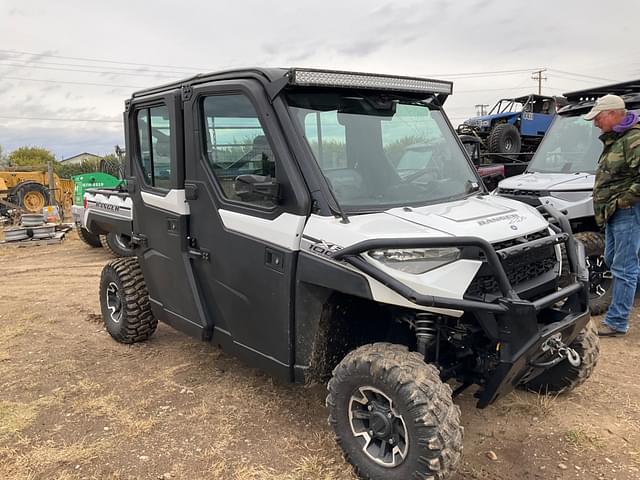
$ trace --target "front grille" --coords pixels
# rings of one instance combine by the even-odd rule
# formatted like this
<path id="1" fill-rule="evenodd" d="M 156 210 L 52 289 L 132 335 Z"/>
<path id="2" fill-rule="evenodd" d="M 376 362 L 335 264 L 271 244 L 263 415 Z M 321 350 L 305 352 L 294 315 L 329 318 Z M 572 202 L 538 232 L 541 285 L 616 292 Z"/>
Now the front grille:
<path id="1" fill-rule="evenodd" d="M 511 189 L 507 188 L 499 188 L 498 193 L 499 195 L 520 196 L 536 197 L 545 196 L 545 192 L 538 190 Z"/>
<path id="2" fill-rule="evenodd" d="M 529 251 L 524 251 L 501 261 L 510 283 L 514 288 L 526 281 L 535 279 L 550 271 L 556 266 L 557 260 L 554 247 L 549 246 Z M 467 290 L 465 296 L 480 298 L 488 294 L 492 295 L 500 294 L 499 285 L 489 265 L 485 263 L 479 270 Z M 499 250 L 549 236 L 547 229 L 524 236 L 510 240 L 493 244 L 494 250 Z"/>

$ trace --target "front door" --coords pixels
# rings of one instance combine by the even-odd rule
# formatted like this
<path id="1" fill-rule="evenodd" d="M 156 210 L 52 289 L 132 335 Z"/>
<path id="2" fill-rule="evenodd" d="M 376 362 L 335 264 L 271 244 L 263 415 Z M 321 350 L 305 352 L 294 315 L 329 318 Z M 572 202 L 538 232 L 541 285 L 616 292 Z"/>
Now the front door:
<path id="1" fill-rule="evenodd" d="M 190 212 L 189 233 L 193 270 L 203 293 L 203 305 L 207 316 L 214 320 L 213 341 L 236 353 L 250 362 L 283 378 L 291 379 L 294 275 L 302 230 L 307 216 L 306 189 L 288 151 L 279 125 L 275 120 L 271 105 L 256 80 L 213 83 L 193 88 L 193 97 L 184 104 L 185 132 L 194 132 L 193 136 L 186 136 L 185 181 Z M 241 175 L 252 175 L 276 179 L 281 189 L 280 200 L 236 189 L 236 178 Z"/>

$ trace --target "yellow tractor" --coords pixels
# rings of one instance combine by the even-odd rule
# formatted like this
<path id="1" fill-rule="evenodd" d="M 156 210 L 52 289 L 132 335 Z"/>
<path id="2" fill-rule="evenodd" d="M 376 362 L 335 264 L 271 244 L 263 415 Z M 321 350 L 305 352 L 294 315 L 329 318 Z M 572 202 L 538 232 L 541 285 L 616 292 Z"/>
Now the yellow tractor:
<path id="1" fill-rule="evenodd" d="M 29 171 L 24 167 L 19 171 L 9 168 L 0 172 L 0 215 L 6 215 L 9 211 L 18 210 L 30 213 L 42 213 L 45 206 L 52 205 L 57 205 L 61 213 L 70 211 L 73 200 L 74 184 L 73 180 L 60 179 L 57 174 L 53 173 L 53 191 L 49 187 L 49 175 L 46 169 Z"/>

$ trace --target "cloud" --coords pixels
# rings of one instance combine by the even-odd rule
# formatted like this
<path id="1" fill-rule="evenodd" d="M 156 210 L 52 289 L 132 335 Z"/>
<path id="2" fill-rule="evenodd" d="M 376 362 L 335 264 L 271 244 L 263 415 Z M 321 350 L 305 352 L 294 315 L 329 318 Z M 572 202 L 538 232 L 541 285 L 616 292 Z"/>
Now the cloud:
<path id="1" fill-rule="evenodd" d="M 31 144 L 49 142 L 57 154 L 69 155 L 102 147 L 111 151 L 113 143 L 122 143 L 121 114 L 124 100 L 134 91 L 188 77 L 189 73 L 157 73 L 183 70 L 142 65 L 204 65 L 202 72 L 246 65 L 279 66 L 297 65 L 430 76 L 440 72 L 475 72 L 518 69 L 526 71 L 512 75 L 455 79 L 454 95 L 445 105 L 458 115 L 472 116 L 475 103 L 494 103 L 496 98 L 536 87 L 527 68 L 546 67 L 600 77 L 627 79 L 640 77 L 635 43 L 629 40 L 640 11 L 640 2 L 630 2 L 622 16 L 608 5 L 594 0 L 539 0 L 532 9 L 511 0 L 474 0 L 470 2 L 401 0 L 374 2 L 367 0 L 308 2 L 245 0 L 220 6 L 219 2 L 200 2 L 188 22 L 176 22 L 175 8 L 166 0 L 155 6 L 153 22 L 139 22 L 149 13 L 146 3 L 117 0 L 99 3 L 69 0 L 66 10 L 43 0 L 4 0 L 0 22 L 0 49 L 34 52 L 21 55 L 0 51 L 1 115 L 15 116 L 114 119 L 119 123 L 36 122 L 0 120 L 0 144 Z M 102 74 L 4 66 L 3 64 L 25 62 L 32 66 L 47 66 L 41 62 L 101 65 Z M 548 93 L 575 90 L 601 82 L 557 77 L 548 71 Z M 595 18 L 618 25 L 608 33 L 606 46 L 595 36 L 584 36 L 585 25 L 591 25 Z M 11 70 L 18 77 L 46 82 L 10 81 L 1 77 Z M 105 85 L 53 84 L 45 81 L 100 83 Z M 80 58 L 108 60 L 122 64 L 88 61 Z M 69 56 L 75 59 L 52 58 L 46 55 Z M 141 76 L 126 75 L 123 69 Z"/>

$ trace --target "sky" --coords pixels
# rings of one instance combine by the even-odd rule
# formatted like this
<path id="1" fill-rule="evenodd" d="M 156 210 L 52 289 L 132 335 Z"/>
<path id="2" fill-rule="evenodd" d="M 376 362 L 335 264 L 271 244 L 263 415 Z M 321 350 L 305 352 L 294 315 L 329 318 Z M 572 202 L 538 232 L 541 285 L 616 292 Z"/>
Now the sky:
<path id="1" fill-rule="evenodd" d="M 637 31 L 640 8 L 639 0 L 623 0 L 613 3 L 589 0 L 537 1 L 498 0 L 414 1 L 337 0 L 309 1 L 166 1 L 114 0 L 99 2 L 69 0 L 0 0 L 0 145 L 5 154 L 23 145 L 48 148 L 59 160 L 85 151 L 101 155 L 112 153 L 116 144 L 124 146 L 122 115 L 125 99 L 134 91 L 188 77 L 194 74 L 245 66 L 310 67 L 428 77 L 454 81 L 454 93 L 444 106 L 454 126 L 476 113 L 476 104 L 493 104 L 500 98 L 536 93 L 538 85 L 532 73 L 543 68 L 542 93 L 550 95 L 628 80 L 640 78 L 640 55 Z"/>

